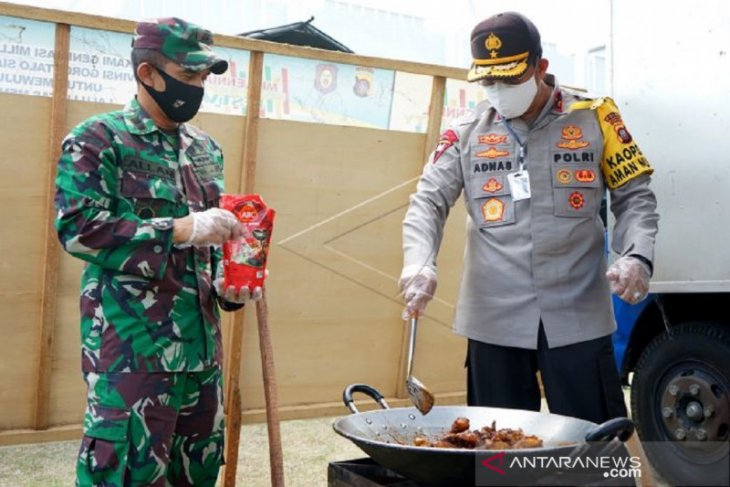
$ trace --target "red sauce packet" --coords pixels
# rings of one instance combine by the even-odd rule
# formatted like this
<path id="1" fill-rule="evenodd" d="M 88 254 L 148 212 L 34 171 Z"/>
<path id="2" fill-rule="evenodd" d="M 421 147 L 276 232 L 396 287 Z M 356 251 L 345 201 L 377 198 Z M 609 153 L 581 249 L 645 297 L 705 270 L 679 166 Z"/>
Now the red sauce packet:
<path id="1" fill-rule="evenodd" d="M 248 195 L 235 195 L 223 194 L 221 198 L 220 207 L 230 211 L 236 216 L 241 223 L 243 234 L 240 239 L 228 241 L 223 244 L 223 252 L 224 286 L 234 286 L 236 290 L 245 286 L 252 290 L 257 287 L 262 287 L 265 277 L 266 264 L 275 213 L 273 209 L 267 207 L 258 194 Z"/>

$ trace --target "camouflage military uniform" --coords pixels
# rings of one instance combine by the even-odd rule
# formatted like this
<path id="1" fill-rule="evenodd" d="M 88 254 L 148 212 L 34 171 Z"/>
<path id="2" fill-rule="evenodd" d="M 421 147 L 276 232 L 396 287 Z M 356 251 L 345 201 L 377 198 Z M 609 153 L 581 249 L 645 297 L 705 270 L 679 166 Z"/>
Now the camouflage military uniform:
<path id="1" fill-rule="evenodd" d="M 159 129 L 134 98 L 123 110 L 92 117 L 73 129 L 63 143 L 56 184 L 57 232 L 66 251 L 86 261 L 81 278 L 81 320 L 82 368 L 88 388 L 88 404 L 84 422 L 84 436 L 77 466 L 77 485 L 125 486 L 130 485 L 214 485 L 222 461 L 223 435 L 221 358 L 222 346 L 216 295 L 212 285 L 214 270 L 221 258 L 220 250 L 209 247 L 178 247 L 173 244 L 173 219 L 217 206 L 222 187 L 223 154 L 213 139 L 191 125 L 181 124 L 173 134 Z M 174 18 L 156 23 L 139 23 L 134 47 L 154 49 L 188 69 L 201 70 L 222 62 L 201 39 L 210 39 L 210 33 Z M 241 307 L 220 303 L 226 310 Z"/>
<path id="2" fill-rule="evenodd" d="M 221 252 L 210 248 L 175 248 L 172 243 L 172 220 L 217 205 L 222 188 L 222 153 L 214 141 L 190 125 L 181 125 L 178 137 L 159 130 L 140 107 L 135 99 L 124 110 L 93 117 L 75 128 L 63 144 L 63 153 L 58 166 L 56 206 L 58 210 L 57 229 L 65 250 L 88 262 L 82 273 L 81 288 L 82 367 L 84 372 L 141 372 L 202 371 L 220 364 L 221 338 L 216 305 L 211 289 L 212 273 Z"/>

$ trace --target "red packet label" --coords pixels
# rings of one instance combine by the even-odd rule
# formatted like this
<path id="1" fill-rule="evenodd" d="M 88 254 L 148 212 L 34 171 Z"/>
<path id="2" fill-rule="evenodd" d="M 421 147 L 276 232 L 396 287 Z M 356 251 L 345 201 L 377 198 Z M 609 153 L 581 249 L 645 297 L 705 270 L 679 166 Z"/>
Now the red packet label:
<path id="1" fill-rule="evenodd" d="M 252 290 L 256 287 L 262 287 L 265 277 L 265 272 L 275 211 L 267 207 L 259 195 L 233 195 L 223 194 L 221 198 L 221 208 L 231 211 L 241 223 L 243 234 L 241 238 L 224 243 L 223 248 L 224 287 L 233 286 L 237 289 L 245 286 Z"/>

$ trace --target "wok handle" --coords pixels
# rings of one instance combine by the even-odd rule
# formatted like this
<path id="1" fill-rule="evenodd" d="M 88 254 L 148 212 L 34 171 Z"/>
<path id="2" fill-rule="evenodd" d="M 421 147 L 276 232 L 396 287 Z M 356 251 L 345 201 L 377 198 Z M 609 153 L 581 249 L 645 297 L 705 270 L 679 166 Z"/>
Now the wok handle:
<path id="1" fill-rule="evenodd" d="M 376 389 L 365 384 L 351 384 L 343 391 L 343 402 L 353 414 L 359 414 L 359 411 L 354 404 L 353 395 L 356 391 L 362 393 L 370 397 L 380 405 L 382 409 L 389 409 L 389 406 L 385 400 L 383 395 Z"/>
<path id="2" fill-rule="evenodd" d="M 627 441 L 632 435 L 635 429 L 634 424 L 629 418 L 619 417 L 607 421 L 590 430 L 585 437 L 586 442 L 610 441 L 617 437 L 622 442 Z"/>

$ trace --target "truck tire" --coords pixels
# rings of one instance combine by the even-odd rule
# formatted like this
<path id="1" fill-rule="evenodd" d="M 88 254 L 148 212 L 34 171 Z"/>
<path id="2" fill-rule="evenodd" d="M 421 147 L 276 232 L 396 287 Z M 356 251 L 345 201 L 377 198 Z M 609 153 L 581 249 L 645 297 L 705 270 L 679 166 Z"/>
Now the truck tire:
<path id="1" fill-rule="evenodd" d="M 650 462 L 660 475 L 673 485 L 726 485 L 728 478 L 730 439 L 730 328 L 717 323 L 693 322 L 679 325 L 657 336 L 644 350 L 637 364 L 631 386 L 631 400 L 632 416 Z"/>

